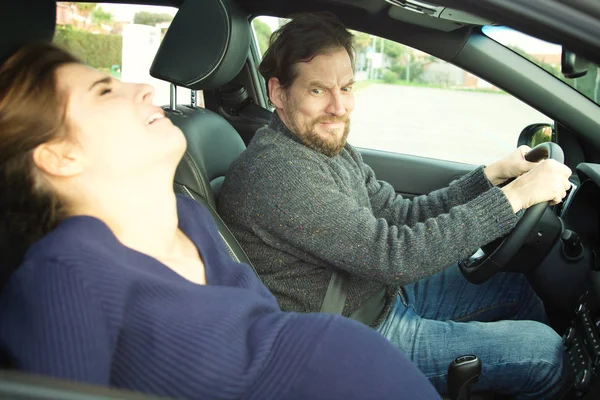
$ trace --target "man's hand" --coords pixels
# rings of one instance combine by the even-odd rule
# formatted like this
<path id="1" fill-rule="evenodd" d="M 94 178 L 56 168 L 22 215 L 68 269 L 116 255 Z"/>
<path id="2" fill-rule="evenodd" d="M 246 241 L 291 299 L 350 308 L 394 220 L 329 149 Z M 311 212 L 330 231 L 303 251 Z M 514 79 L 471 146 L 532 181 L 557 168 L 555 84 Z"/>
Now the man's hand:
<path id="1" fill-rule="evenodd" d="M 524 145 L 519 147 L 508 155 L 508 156 L 484 168 L 484 172 L 491 183 L 496 186 L 511 178 L 517 177 L 529 171 L 538 164 L 536 163 L 525 160 L 525 155 L 532 149 L 528 146 Z"/>
<path id="2" fill-rule="evenodd" d="M 554 160 L 545 160 L 537 164 L 528 172 L 522 175 L 504 187 L 502 189 L 512 206 L 515 213 L 522 209 L 526 209 L 534 205 L 545 201 L 549 201 L 551 205 L 560 203 L 566 195 L 566 191 L 572 186 L 569 180 L 572 172 L 568 167 Z"/>

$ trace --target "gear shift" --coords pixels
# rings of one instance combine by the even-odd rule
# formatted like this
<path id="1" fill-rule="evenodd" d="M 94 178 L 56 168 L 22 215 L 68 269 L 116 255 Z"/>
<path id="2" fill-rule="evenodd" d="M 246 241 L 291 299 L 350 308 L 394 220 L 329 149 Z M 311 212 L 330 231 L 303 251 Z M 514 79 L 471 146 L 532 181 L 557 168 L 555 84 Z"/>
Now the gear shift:
<path id="1" fill-rule="evenodd" d="M 473 383 L 477 382 L 481 372 L 481 362 L 476 355 L 464 355 L 457 358 L 450 363 L 448 369 L 448 376 L 447 380 L 450 400 L 470 400 L 470 387 Z"/>

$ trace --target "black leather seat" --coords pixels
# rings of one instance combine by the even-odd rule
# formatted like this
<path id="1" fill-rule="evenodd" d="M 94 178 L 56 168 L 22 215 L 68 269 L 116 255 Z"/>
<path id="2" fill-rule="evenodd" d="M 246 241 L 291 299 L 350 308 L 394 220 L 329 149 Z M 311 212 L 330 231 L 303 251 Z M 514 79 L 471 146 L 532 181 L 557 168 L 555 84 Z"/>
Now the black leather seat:
<path id="1" fill-rule="evenodd" d="M 207 90 L 219 87 L 229 82 L 239 73 L 248 56 L 250 41 L 250 27 L 246 15 L 232 2 L 213 0 L 184 2 L 165 35 L 150 70 L 152 76 L 192 90 Z M 221 116 L 209 110 L 189 105 L 176 105 L 175 99 L 171 99 L 171 107 L 165 107 L 165 113 L 183 132 L 187 140 L 187 150 L 176 172 L 174 187 L 177 192 L 193 198 L 210 209 L 233 258 L 237 261 L 252 265 L 244 251 L 216 212 L 216 201 L 229 166 L 245 148 L 245 144 L 236 130 Z M 190 49 L 190 37 L 202 38 L 202 45 Z"/>

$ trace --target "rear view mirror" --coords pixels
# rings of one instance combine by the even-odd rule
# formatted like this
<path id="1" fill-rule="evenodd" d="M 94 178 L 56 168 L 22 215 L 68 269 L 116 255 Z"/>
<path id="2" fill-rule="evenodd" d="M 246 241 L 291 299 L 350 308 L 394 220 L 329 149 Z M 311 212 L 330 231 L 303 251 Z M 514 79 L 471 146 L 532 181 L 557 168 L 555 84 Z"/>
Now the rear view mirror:
<path id="1" fill-rule="evenodd" d="M 545 123 L 537 123 L 529 125 L 523 129 L 519 136 L 517 146 L 526 145 L 533 148 L 542 143 L 548 142 L 552 142 L 554 138 L 554 130 L 552 125 Z"/>
<path id="2" fill-rule="evenodd" d="M 561 72 L 565 78 L 569 79 L 573 79 L 585 76 L 588 70 L 589 66 L 589 62 L 572 52 L 568 50 L 563 47 L 561 57 Z"/>

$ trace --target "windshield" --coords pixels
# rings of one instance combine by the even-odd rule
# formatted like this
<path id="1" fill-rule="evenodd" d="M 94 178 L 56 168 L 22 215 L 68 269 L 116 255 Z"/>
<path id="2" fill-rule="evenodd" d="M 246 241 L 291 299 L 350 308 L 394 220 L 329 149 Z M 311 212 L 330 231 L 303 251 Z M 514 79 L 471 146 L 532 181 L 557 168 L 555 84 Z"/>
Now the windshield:
<path id="1" fill-rule="evenodd" d="M 600 105 L 600 67 L 591 63 L 585 76 L 574 79 L 567 79 L 561 73 L 561 46 L 540 40 L 509 28 L 493 26 L 487 26 L 483 28 L 484 34 L 528 59 L 563 81 L 596 103 Z"/>

